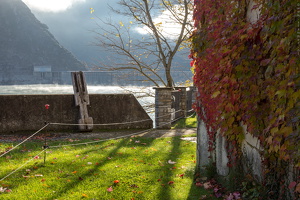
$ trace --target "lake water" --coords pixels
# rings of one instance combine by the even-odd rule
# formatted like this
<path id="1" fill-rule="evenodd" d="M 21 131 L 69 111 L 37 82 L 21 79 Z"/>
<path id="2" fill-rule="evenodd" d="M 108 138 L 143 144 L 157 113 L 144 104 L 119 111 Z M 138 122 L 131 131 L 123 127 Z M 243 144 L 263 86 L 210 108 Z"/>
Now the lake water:
<path id="1" fill-rule="evenodd" d="M 149 105 L 153 105 L 155 101 L 154 94 L 154 90 L 150 87 L 139 87 L 131 86 L 133 87 L 128 86 L 124 87 L 114 86 L 87 86 L 88 94 L 115 94 L 130 93 L 134 94 L 139 102 L 144 108 L 150 117 L 154 119 L 154 107 L 149 108 L 148 109 Z M 44 84 L 39 85 L 0 85 L 0 95 L 19 95 L 40 94 L 74 94 L 72 85 L 66 85 Z M 145 95 L 146 94 L 151 94 L 151 96 Z"/>

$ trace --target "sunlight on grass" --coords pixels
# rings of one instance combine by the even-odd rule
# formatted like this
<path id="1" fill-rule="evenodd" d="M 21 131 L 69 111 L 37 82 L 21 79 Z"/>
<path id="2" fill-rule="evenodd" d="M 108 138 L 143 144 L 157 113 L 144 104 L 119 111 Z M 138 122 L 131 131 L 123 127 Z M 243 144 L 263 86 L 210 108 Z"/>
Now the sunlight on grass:
<path id="1" fill-rule="evenodd" d="M 208 192 L 202 188 L 196 187 L 194 183 L 194 176 L 196 144 L 191 142 L 181 140 L 179 137 L 167 138 L 151 138 L 135 137 L 126 139 L 114 140 L 86 145 L 61 147 L 47 149 L 46 165 L 43 164 L 43 153 L 39 157 L 26 165 L 22 169 L 0 182 L 0 187 L 9 188 L 10 192 L 0 192 L 0 199 L 80 199 L 84 198 L 91 199 L 129 199 L 176 199 L 198 199 L 202 195 L 208 194 Z M 6 155 L 0 158 L 0 179 L 18 167 L 41 151 L 43 144 L 36 142 L 27 143 Z M 0 144 L 0 152 L 8 146 L 8 144 Z M 49 143 L 50 147 L 63 142 L 55 142 L 53 141 Z"/>
<path id="2" fill-rule="evenodd" d="M 187 118 L 183 118 L 177 121 L 172 125 L 172 129 L 181 128 L 196 128 L 197 126 L 197 119 L 196 114 L 193 114 L 193 115 Z"/>

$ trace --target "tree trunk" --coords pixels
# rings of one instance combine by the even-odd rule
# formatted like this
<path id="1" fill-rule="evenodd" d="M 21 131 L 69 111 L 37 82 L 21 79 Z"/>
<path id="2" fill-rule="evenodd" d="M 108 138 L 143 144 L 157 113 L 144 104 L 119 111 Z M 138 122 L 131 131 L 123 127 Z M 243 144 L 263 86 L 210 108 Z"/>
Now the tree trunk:
<path id="1" fill-rule="evenodd" d="M 167 87 L 169 87 L 173 88 L 174 86 L 173 77 L 172 79 L 170 67 L 167 67 L 166 70 L 166 75 L 167 83 Z"/>

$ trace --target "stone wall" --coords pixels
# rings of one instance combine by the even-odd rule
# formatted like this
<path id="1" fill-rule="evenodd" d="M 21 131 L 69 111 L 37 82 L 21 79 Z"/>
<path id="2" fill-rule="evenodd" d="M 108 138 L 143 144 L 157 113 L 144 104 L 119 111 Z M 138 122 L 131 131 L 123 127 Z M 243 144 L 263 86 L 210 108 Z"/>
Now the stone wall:
<path id="1" fill-rule="evenodd" d="M 75 106 L 74 97 L 73 95 L 0 95 L 0 134 L 6 133 L 28 131 L 38 131 L 46 122 L 55 123 L 78 124 L 79 116 L 79 108 Z M 94 125 L 94 129 L 132 129 L 139 128 L 143 129 L 152 128 L 153 124 L 151 119 L 133 95 L 129 94 L 90 94 L 90 104 L 88 107 L 89 116 L 93 118 L 93 124 L 100 124 L 118 123 L 135 121 L 146 120 L 142 122 L 125 124 L 100 126 Z M 56 125 L 50 125 L 49 129 L 56 131 L 61 130 L 77 130 L 78 126 Z M 45 110 L 45 104 L 49 104 L 50 108 Z"/>

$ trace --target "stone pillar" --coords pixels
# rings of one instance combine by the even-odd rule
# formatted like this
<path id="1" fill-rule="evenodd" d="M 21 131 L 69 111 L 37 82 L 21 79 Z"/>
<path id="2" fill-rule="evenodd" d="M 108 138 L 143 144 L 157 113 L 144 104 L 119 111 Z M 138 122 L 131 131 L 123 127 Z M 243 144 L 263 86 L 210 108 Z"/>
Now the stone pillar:
<path id="1" fill-rule="evenodd" d="M 173 89 L 169 87 L 155 87 L 155 126 L 156 128 L 165 129 L 169 129 L 171 128 L 171 124 L 172 102 L 172 97 L 171 93 Z"/>
<path id="2" fill-rule="evenodd" d="M 176 90 L 179 90 L 181 95 L 179 96 L 181 96 L 180 101 L 180 110 L 181 108 L 180 116 L 182 117 L 186 117 L 187 115 L 187 90 L 186 92 L 187 88 L 185 87 L 175 87 Z"/>

